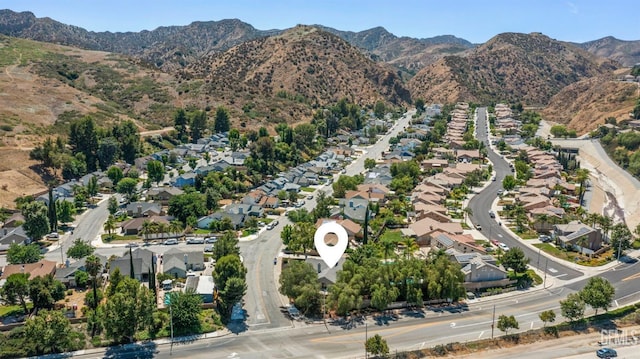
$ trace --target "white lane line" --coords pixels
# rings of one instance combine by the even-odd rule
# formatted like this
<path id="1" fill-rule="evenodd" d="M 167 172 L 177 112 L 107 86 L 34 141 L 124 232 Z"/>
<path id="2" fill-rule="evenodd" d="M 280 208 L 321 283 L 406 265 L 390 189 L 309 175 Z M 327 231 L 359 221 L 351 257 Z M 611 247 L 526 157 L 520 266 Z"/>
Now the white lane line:
<path id="1" fill-rule="evenodd" d="M 618 301 L 616 300 L 614 300 L 616 307 L 619 307 Z"/>
<path id="2" fill-rule="evenodd" d="M 555 278 L 559 278 L 567 275 L 567 273 L 565 273 L 558 275 L 554 276 Z"/>
<path id="3" fill-rule="evenodd" d="M 484 333 L 484 331 L 481 331 L 478 337 L 478 339 L 480 339 Z"/>
<path id="4" fill-rule="evenodd" d="M 532 320 L 530 328 L 532 331 L 534 323 Z"/>

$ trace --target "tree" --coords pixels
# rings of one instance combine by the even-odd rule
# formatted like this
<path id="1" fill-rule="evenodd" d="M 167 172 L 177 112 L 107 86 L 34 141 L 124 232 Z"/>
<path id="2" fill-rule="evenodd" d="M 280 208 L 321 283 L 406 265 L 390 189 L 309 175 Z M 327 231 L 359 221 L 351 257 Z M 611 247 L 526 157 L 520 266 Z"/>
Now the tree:
<path id="1" fill-rule="evenodd" d="M 88 195 L 90 197 L 96 196 L 98 193 L 99 189 L 98 182 L 98 178 L 95 176 L 91 176 L 86 186 Z"/>
<path id="2" fill-rule="evenodd" d="M 191 123 L 190 127 L 191 133 L 191 139 L 193 143 L 197 143 L 197 142 L 203 135 L 204 131 L 206 128 L 206 122 L 207 120 L 205 111 L 197 110 L 191 114 Z"/>
<path id="3" fill-rule="evenodd" d="M 389 352 L 389 348 L 386 340 L 382 338 L 379 334 L 375 334 L 375 335 L 367 339 L 365 343 L 365 348 L 367 352 L 372 354 L 376 356 L 386 356 Z"/>
<path id="4" fill-rule="evenodd" d="M 102 170 L 105 170 L 117 160 L 120 149 L 120 144 L 116 138 L 112 137 L 107 137 L 100 140 L 98 146 L 97 153 L 96 153 L 99 166 Z"/>
<path id="5" fill-rule="evenodd" d="M 116 228 L 116 223 L 115 219 L 113 215 L 109 215 L 103 226 L 104 230 L 106 230 L 108 235 L 110 239 L 113 239 L 112 233 Z"/>
<path id="6" fill-rule="evenodd" d="M 187 131 L 187 127 L 188 121 L 186 113 L 184 109 L 180 108 L 175 111 L 173 119 L 174 121 L 174 127 L 177 132 L 177 137 L 179 141 L 184 142 L 188 141 Z"/>
<path id="7" fill-rule="evenodd" d="M 110 214 L 111 215 L 115 215 L 115 213 L 119 210 L 119 206 L 117 198 L 114 196 L 110 196 L 108 202 L 108 210 Z"/>
<path id="8" fill-rule="evenodd" d="M 394 286 L 390 287 L 383 284 L 378 283 L 374 283 L 371 287 L 371 305 L 375 308 L 381 311 L 385 310 L 391 302 L 392 303 L 398 297 L 399 293 L 398 288 Z"/>
<path id="9" fill-rule="evenodd" d="M 76 211 L 74 203 L 69 201 L 64 200 L 62 201 L 56 201 L 57 220 L 62 223 L 66 223 L 73 222 Z"/>
<path id="10" fill-rule="evenodd" d="M 77 260 L 86 257 L 90 255 L 94 252 L 95 248 L 88 243 L 84 241 L 80 238 L 76 238 L 71 246 L 67 249 L 67 256 L 73 258 Z"/>
<path id="11" fill-rule="evenodd" d="M 521 248 L 515 247 L 505 253 L 502 257 L 501 264 L 507 269 L 513 269 L 517 273 L 522 273 L 526 272 L 528 263 L 529 263 L 529 258 L 527 258 Z"/>
<path id="12" fill-rule="evenodd" d="M 0 295 L 5 302 L 12 305 L 18 303 L 22 306 L 24 315 L 28 313 L 26 301 L 29 295 L 29 273 L 14 273 L 8 277 L 3 287 L 0 288 Z"/>
<path id="13" fill-rule="evenodd" d="M 48 199 L 49 199 L 47 206 L 49 225 L 51 230 L 53 231 L 57 231 L 58 217 L 56 205 L 56 201 L 53 196 L 53 186 L 50 186 L 49 189 Z"/>
<path id="14" fill-rule="evenodd" d="M 199 218 L 207 213 L 205 197 L 197 192 L 191 192 L 174 196 L 170 199 L 169 204 L 168 214 L 173 216 L 183 223 L 187 223 L 187 218 L 192 217 Z"/>
<path id="15" fill-rule="evenodd" d="M 244 279 L 246 275 L 246 269 L 240 260 L 239 256 L 232 254 L 223 257 L 218 260 L 215 267 L 213 274 L 215 281 L 216 285 L 220 288 L 225 288 L 227 281 L 231 278 L 235 277 Z"/>
<path id="16" fill-rule="evenodd" d="M 515 178 L 511 175 L 507 175 L 503 180 L 502 184 L 504 189 L 508 191 L 510 191 L 514 189 L 517 184 L 517 182 Z"/>
<path id="17" fill-rule="evenodd" d="M 623 223 L 618 223 L 613 226 L 612 230 L 611 239 L 611 246 L 617 253 L 617 259 L 626 249 L 630 248 L 633 240 L 633 236 L 627 226 Z"/>
<path id="18" fill-rule="evenodd" d="M 599 309 L 603 309 L 607 311 L 615 295 L 615 288 L 605 279 L 601 277 L 591 277 L 583 289 L 579 292 L 580 296 L 584 303 L 590 306 L 595 310 L 595 314 L 597 315 Z"/>
<path id="19" fill-rule="evenodd" d="M 377 101 L 374 106 L 374 113 L 377 118 L 382 119 L 384 116 L 386 112 L 386 107 L 383 101 Z"/>
<path id="20" fill-rule="evenodd" d="M 123 172 L 121 168 L 117 166 L 111 166 L 107 171 L 107 175 L 114 185 L 118 185 L 117 184 L 124 176 Z"/>
<path id="21" fill-rule="evenodd" d="M 12 243 L 9 248 L 7 252 L 7 262 L 10 264 L 21 264 L 34 263 L 39 261 L 42 257 L 39 246 L 36 244 L 23 245 Z"/>
<path id="22" fill-rule="evenodd" d="M 318 280 L 317 272 L 312 265 L 306 262 L 297 260 L 295 261 L 291 261 L 282 271 L 279 280 L 280 285 L 279 292 L 297 302 L 295 299 L 301 294 L 302 287 L 307 284 L 317 284 Z"/>
<path id="23" fill-rule="evenodd" d="M 155 309 L 154 297 L 151 290 L 140 284 L 137 280 L 126 277 L 121 279 L 114 292 L 104 306 L 104 325 L 107 337 L 112 339 L 115 343 L 127 343 L 133 341 L 137 332 L 150 327 Z"/>
<path id="24" fill-rule="evenodd" d="M 137 186 L 138 181 L 135 179 L 127 177 L 120 180 L 117 184 L 116 188 L 117 192 L 122 194 L 126 196 L 127 200 L 130 201 L 134 199 L 136 194 Z"/>
<path id="25" fill-rule="evenodd" d="M 86 272 L 81 270 L 77 270 L 74 274 L 74 278 L 76 283 L 77 288 L 86 288 L 86 286 L 89 280 L 89 276 Z"/>
<path id="26" fill-rule="evenodd" d="M 414 101 L 415 107 L 417 111 L 419 114 L 425 111 L 425 102 L 423 99 L 419 98 Z"/>
<path id="27" fill-rule="evenodd" d="M 208 188 L 205 192 L 205 205 L 206 209 L 210 211 L 214 211 L 218 209 L 219 207 L 219 201 L 221 198 L 220 194 L 213 188 Z"/>
<path id="28" fill-rule="evenodd" d="M 35 350 L 38 355 L 49 353 L 57 353 L 75 350 L 84 347 L 84 340 L 80 334 L 74 332 L 67 317 L 60 311 L 53 311 L 42 310 L 35 316 L 28 319 L 25 324 L 25 335 L 29 338 L 34 338 Z"/>
<path id="29" fill-rule="evenodd" d="M 82 153 L 84 156 L 87 170 L 91 172 L 95 171 L 97 162 L 98 138 L 97 129 L 94 120 L 90 117 L 85 117 L 71 123 L 69 133 L 69 144 L 73 154 Z"/>
<path id="30" fill-rule="evenodd" d="M 228 111 L 225 107 L 221 106 L 216 109 L 216 113 L 214 121 L 214 133 L 218 133 L 230 131 L 230 116 Z"/>
<path id="31" fill-rule="evenodd" d="M 202 310 L 202 298 L 193 289 L 189 289 L 184 292 L 170 292 L 170 303 L 173 314 L 173 325 L 176 335 L 198 334 L 201 332 L 200 321 L 199 317 Z"/>
<path id="32" fill-rule="evenodd" d="M 543 321 L 545 328 L 547 323 L 552 323 L 555 321 L 556 317 L 556 315 L 554 311 L 552 310 L 548 310 L 540 313 L 539 316 L 540 320 Z"/>
<path id="33" fill-rule="evenodd" d="M 220 297 L 222 301 L 224 310 L 221 314 L 223 318 L 227 319 L 231 317 L 230 316 L 232 309 L 235 304 L 240 302 L 246 293 L 247 289 L 246 281 L 244 278 L 236 277 L 230 277 L 225 283 L 224 290 L 220 293 Z"/>
<path id="34" fill-rule="evenodd" d="M 147 162 L 147 173 L 148 179 L 152 181 L 157 183 L 161 182 L 164 178 L 165 170 L 163 163 L 159 161 L 155 160 L 152 160 Z"/>
<path id="35" fill-rule="evenodd" d="M 40 240 L 43 236 L 50 232 L 48 213 L 46 205 L 39 201 L 34 201 L 24 205 L 22 208 L 22 215 L 24 216 L 25 220 L 23 227 L 27 235 L 31 238 L 36 241 Z"/>
<path id="36" fill-rule="evenodd" d="M 55 302 L 64 298 L 65 296 L 65 286 L 59 281 L 54 279 L 52 275 L 50 274 L 43 277 L 41 276 L 33 278 L 29 284 L 29 296 L 34 306 L 34 311 L 41 309 L 53 309 Z"/>
<path id="37" fill-rule="evenodd" d="M 98 279 L 98 275 L 101 271 L 102 267 L 99 257 L 93 255 L 89 255 L 85 261 L 85 268 L 87 272 L 92 278 L 93 304 L 92 309 L 97 309 L 98 300 L 97 285 Z"/>
<path id="38" fill-rule="evenodd" d="M 561 314 L 570 321 L 574 322 L 583 318 L 585 309 L 585 303 L 581 297 L 580 293 L 570 293 L 565 300 L 560 301 Z"/>
<path id="39" fill-rule="evenodd" d="M 516 319 L 513 315 L 509 316 L 504 315 L 500 315 L 498 319 L 497 327 L 507 335 L 508 335 L 508 331 L 511 329 L 519 329 L 519 325 Z"/>
<path id="40" fill-rule="evenodd" d="M 371 158 L 366 158 L 364 161 L 364 168 L 367 169 L 371 169 L 375 168 L 376 164 L 376 163 L 375 159 Z"/>

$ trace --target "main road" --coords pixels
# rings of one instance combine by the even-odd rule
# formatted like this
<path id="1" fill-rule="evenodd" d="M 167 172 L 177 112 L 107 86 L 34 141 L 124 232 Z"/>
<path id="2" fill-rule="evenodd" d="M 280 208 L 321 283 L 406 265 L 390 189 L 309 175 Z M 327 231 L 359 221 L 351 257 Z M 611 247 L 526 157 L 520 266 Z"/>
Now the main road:
<path id="1" fill-rule="evenodd" d="M 523 250 L 525 255 L 530 259 L 530 264 L 542 271 L 546 271 L 547 274 L 563 280 L 569 280 L 577 278 L 584 274 L 563 262 L 521 243 L 519 239 L 515 238 L 493 219 L 489 214 L 489 210 L 497 196 L 497 191 L 502 189 L 502 181 L 506 175 L 512 174 L 509 164 L 500 155 L 495 153 L 489 145 L 487 128 L 488 126 L 486 108 L 477 108 L 477 114 L 476 134 L 477 139 L 485 143 L 487 150 L 489 159 L 492 163 L 496 174 L 496 181 L 490 183 L 489 186 L 474 196 L 469 202 L 469 207 L 473 210 L 472 221 L 476 224 L 480 224 L 484 235 L 500 241 L 511 247 L 519 247 Z"/>

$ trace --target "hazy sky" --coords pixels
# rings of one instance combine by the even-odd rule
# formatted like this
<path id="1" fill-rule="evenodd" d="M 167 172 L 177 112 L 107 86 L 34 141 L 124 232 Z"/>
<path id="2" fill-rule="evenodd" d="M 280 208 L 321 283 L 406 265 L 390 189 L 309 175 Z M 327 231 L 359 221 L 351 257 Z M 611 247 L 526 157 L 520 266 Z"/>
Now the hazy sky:
<path id="1" fill-rule="evenodd" d="M 573 0 L 569 1 L 535 0 L 327 0 L 178 0 L 1 0 L 0 7 L 18 11 L 31 11 L 38 17 L 49 17 L 66 24 L 79 26 L 91 31 L 129 31 L 152 30 L 160 26 L 186 25 L 194 21 L 205 21 L 237 18 L 261 30 L 289 28 L 298 24 L 321 24 L 342 30 L 359 31 L 381 25 L 396 35 L 423 38 L 447 34 L 455 35 L 475 43 L 482 43 L 501 32 L 541 32 L 553 38 L 566 41 L 583 42 L 611 35 L 624 40 L 640 40 L 640 16 L 637 11 L 637 3 L 633 0 Z"/>

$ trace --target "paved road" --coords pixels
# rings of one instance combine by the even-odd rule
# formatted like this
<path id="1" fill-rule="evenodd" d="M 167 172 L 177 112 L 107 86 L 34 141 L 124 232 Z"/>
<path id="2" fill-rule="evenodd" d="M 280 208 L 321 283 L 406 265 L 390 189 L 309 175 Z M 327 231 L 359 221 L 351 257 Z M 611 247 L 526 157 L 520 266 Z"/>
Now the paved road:
<path id="1" fill-rule="evenodd" d="M 559 261 L 550 256 L 541 256 L 540 252 L 533 249 L 523 244 L 516 238 L 512 236 L 490 217 L 488 212 L 497 196 L 497 191 L 502 188 L 502 181 L 506 175 L 512 174 L 509 165 L 500 155 L 498 155 L 489 147 L 487 128 L 487 117 L 486 108 L 478 108 L 477 115 L 477 138 L 482 141 L 487 145 L 488 153 L 488 157 L 491 162 L 496 173 L 496 181 L 491 183 L 488 187 L 475 196 L 470 200 L 469 205 L 473 212 L 471 219 L 474 224 L 480 224 L 482 228 L 482 233 L 491 239 L 496 239 L 510 247 L 520 247 L 530 260 L 530 265 L 544 271 L 546 266 L 548 275 L 565 280 L 573 279 L 581 276 L 582 273 Z M 549 258 L 547 265 L 546 258 Z"/>

